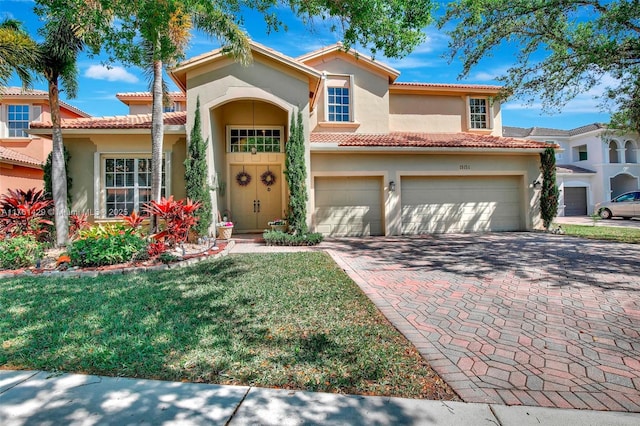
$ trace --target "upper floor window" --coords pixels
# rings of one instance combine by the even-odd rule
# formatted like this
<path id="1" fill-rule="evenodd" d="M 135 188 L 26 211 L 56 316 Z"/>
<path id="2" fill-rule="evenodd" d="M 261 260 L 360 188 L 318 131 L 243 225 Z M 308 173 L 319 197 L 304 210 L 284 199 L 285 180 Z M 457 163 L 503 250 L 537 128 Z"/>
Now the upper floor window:
<path id="1" fill-rule="evenodd" d="M 485 129 L 489 128 L 488 106 L 486 98 L 469 98 L 469 121 L 471 129 Z"/>
<path id="2" fill-rule="evenodd" d="M 585 161 L 588 159 L 587 150 L 587 146 L 585 145 L 581 145 L 573 148 L 573 161 Z"/>
<path id="3" fill-rule="evenodd" d="M 327 91 L 328 95 L 328 100 L 327 104 L 328 110 L 328 121 L 335 122 L 349 122 L 351 114 L 349 87 L 328 87 Z"/>
<path id="4" fill-rule="evenodd" d="M 8 137 L 23 138 L 29 137 L 25 130 L 28 129 L 30 120 L 30 112 L 29 105 L 8 105 L 7 118 Z"/>
<path id="5" fill-rule="evenodd" d="M 628 163 L 637 163 L 637 150 L 635 142 L 628 140 L 625 144 L 625 162 Z"/>
<path id="6" fill-rule="evenodd" d="M 228 152 L 273 152 L 277 153 L 282 151 L 283 128 L 278 127 L 248 128 L 234 127 L 229 129 L 228 142 Z"/>
<path id="7" fill-rule="evenodd" d="M 181 103 L 177 102 L 172 102 L 163 106 L 163 112 L 179 112 L 183 110 L 182 107 Z"/>
<path id="8" fill-rule="evenodd" d="M 618 147 L 617 142 L 613 140 L 609 142 L 609 162 L 612 163 L 619 163 L 620 161 L 618 153 Z"/>

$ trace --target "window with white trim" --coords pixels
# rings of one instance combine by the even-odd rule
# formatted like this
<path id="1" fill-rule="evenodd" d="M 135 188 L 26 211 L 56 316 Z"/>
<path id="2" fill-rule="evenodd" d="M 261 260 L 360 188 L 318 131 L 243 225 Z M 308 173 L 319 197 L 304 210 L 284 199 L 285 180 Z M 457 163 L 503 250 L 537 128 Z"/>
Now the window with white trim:
<path id="1" fill-rule="evenodd" d="M 329 122 L 347 122 L 351 121 L 351 106 L 349 88 L 347 87 L 328 87 L 327 92 L 328 98 L 327 103 L 328 113 L 327 117 Z"/>
<path id="2" fill-rule="evenodd" d="M 7 119 L 8 137 L 13 138 L 26 138 L 30 136 L 26 132 L 29 126 L 30 118 L 30 110 L 29 105 L 23 105 L 8 105 L 7 112 Z"/>
<path id="3" fill-rule="evenodd" d="M 469 127 L 472 129 L 485 129 L 489 128 L 488 103 L 486 98 L 469 98 Z"/>
<path id="4" fill-rule="evenodd" d="M 103 159 L 103 178 L 105 193 L 105 217 L 117 217 L 121 215 L 128 215 L 135 211 L 140 212 L 143 205 L 151 200 L 151 158 L 115 158 L 109 157 Z M 165 161 L 163 161 L 162 182 L 162 196 L 165 196 L 166 189 L 165 170 Z"/>
<path id="5" fill-rule="evenodd" d="M 264 152 L 277 153 L 282 152 L 283 145 L 282 143 L 284 132 L 282 127 L 266 127 L 254 128 L 230 127 L 228 131 L 228 152 L 237 152 L 244 153 L 255 152 L 260 153 Z"/>

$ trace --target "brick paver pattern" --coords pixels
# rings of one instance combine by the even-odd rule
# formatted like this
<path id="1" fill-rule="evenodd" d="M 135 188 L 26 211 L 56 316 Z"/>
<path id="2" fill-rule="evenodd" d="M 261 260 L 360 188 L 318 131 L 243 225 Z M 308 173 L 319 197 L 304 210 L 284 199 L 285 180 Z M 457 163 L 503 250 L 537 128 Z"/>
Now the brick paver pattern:
<path id="1" fill-rule="evenodd" d="M 327 245 L 331 254 L 395 326 L 412 342 L 440 375 L 465 401 L 568 408 L 640 412 L 640 258 L 638 245 L 603 242 L 537 233 L 504 233 L 499 234 L 349 239 L 334 241 Z"/>

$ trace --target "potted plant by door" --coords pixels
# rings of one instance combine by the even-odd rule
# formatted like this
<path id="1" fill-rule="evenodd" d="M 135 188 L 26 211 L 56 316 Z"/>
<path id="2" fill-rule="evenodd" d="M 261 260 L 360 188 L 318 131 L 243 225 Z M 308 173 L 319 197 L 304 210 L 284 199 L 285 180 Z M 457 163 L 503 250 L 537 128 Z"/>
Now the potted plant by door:
<path id="1" fill-rule="evenodd" d="M 286 232 L 287 230 L 287 221 L 283 219 L 275 219 L 272 221 L 268 222 L 268 223 L 274 231 Z"/>
<path id="2" fill-rule="evenodd" d="M 220 239 L 229 240 L 231 237 L 233 229 L 234 224 L 232 222 L 228 221 L 222 221 L 224 222 L 219 222 L 216 224 L 218 237 Z"/>

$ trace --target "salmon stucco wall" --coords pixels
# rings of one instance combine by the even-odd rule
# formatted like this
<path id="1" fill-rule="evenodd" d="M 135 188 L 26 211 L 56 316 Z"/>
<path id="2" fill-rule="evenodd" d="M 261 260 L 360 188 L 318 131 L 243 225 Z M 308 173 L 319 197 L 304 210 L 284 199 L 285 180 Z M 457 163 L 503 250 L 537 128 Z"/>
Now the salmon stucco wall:
<path id="1" fill-rule="evenodd" d="M 16 190 L 17 189 L 27 190 L 33 188 L 40 190 L 44 188 L 43 174 L 42 170 L 19 165 L 0 163 L 0 195 L 6 194 L 8 189 Z"/>

